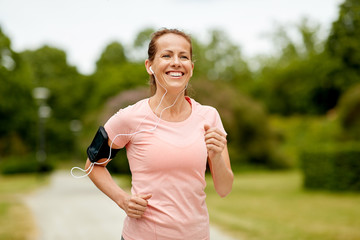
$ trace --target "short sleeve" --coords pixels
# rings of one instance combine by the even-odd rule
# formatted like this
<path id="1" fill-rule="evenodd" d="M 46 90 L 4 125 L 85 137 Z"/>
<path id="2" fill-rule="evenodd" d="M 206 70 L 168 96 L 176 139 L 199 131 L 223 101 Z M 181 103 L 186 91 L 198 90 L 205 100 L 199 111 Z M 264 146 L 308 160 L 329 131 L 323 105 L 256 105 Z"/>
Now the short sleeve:
<path id="1" fill-rule="evenodd" d="M 105 123 L 104 127 L 107 133 L 110 140 L 116 145 L 121 148 L 123 148 L 129 141 L 131 137 L 130 132 L 130 128 L 126 117 L 126 113 L 127 112 L 122 109 L 115 114 Z"/>
<path id="2" fill-rule="evenodd" d="M 226 132 L 222 122 L 221 119 L 220 115 L 216 109 L 214 108 L 213 107 L 214 113 L 213 112 L 214 116 L 214 122 L 213 124 L 215 125 L 212 125 L 222 131 L 226 136 L 227 134 L 227 132 Z"/>

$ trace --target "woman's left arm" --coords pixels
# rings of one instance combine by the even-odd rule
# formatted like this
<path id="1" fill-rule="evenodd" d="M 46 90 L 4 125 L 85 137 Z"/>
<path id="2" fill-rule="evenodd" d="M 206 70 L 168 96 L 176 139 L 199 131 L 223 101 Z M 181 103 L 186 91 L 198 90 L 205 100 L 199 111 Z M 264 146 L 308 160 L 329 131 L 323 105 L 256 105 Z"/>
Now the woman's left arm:
<path id="1" fill-rule="evenodd" d="M 214 183 L 215 189 L 218 194 L 222 197 L 224 197 L 230 193 L 232 188 L 233 180 L 234 176 L 231 167 L 230 160 L 228 152 L 227 145 L 226 135 L 217 128 L 204 125 L 205 133 L 205 141 L 208 153 L 208 157 L 210 169 Z"/>

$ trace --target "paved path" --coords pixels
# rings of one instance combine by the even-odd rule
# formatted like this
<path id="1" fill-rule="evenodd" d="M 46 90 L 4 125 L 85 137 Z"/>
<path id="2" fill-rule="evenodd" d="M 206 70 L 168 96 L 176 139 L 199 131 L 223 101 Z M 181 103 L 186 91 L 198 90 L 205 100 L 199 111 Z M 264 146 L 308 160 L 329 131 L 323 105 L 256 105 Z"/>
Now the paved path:
<path id="1" fill-rule="evenodd" d="M 76 179 L 72 178 L 69 172 L 56 172 L 53 176 L 50 185 L 45 188 L 38 191 L 27 197 L 25 200 L 33 213 L 37 223 L 39 233 L 38 240 L 70 240 L 74 239 L 79 240 L 120 239 L 122 228 L 122 224 L 125 217 L 125 213 L 103 194 L 98 190 L 88 178 Z M 215 228 L 210 229 L 211 240 L 233 240 L 222 233 Z"/>

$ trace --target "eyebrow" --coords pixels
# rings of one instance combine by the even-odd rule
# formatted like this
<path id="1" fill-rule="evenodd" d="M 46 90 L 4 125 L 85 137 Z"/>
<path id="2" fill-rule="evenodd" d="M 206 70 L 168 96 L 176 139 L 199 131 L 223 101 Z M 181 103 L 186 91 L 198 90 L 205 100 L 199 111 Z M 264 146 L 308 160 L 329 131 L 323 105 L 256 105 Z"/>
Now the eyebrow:
<path id="1" fill-rule="evenodd" d="M 181 51 L 180 54 L 190 54 L 190 52 L 185 51 Z M 163 50 L 163 52 L 167 52 L 174 53 L 172 50 Z"/>

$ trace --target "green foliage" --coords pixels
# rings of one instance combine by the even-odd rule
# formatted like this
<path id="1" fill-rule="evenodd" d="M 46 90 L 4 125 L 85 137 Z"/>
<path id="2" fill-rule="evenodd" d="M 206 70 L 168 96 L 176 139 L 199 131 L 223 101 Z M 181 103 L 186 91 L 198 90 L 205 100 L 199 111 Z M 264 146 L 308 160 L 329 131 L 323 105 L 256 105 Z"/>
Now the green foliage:
<path id="1" fill-rule="evenodd" d="M 50 96 L 46 103 L 51 109 L 51 117 L 46 121 L 47 149 L 50 153 L 69 152 L 73 149 L 74 143 L 74 138 L 70 129 L 70 122 L 74 119 L 81 119 L 82 115 L 86 112 L 88 104 L 86 98 L 88 95 L 86 84 L 86 78 L 78 73 L 75 67 L 69 66 L 66 59 L 66 53 L 53 47 L 45 46 L 33 51 L 24 51 L 21 55 L 24 60 L 30 67 L 30 73 L 27 77 L 34 81 L 37 88 L 39 86 L 48 88 L 50 91 Z M 36 133 L 37 127 L 35 123 L 33 131 Z M 32 89 L 27 90 L 31 93 Z M 36 110 L 33 114 L 36 116 Z"/>
<path id="2" fill-rule="evenodd" d="M 106 47 L 100 58 L 97 62 L 97 68 L 95 73 L 88 78 L 91 83 L 91 92 L 95 93 L 90 96 L 89 101 L 92 108 L 97 108 L 104 104 L 106 100 L 122 91 L 146 84 L 148 76 L 147 72 L 145 70 L 144 63 L 130 62 L 125 54 L 123 46 L 119 43 L 113 42 Z"/>
<path id="3" fill-rule="evenodd" d="M 335 106 L 340 93 L 333 85 L 327 81 L 327 76 L 328 68 L 335 64 L 324 54 L 317 54 L 310 58 L 298 59 L 294 59 L 285 65 L 273 66 L 268 65 L 263 69 L 259 78 L 258 87 L 254 94 L 263 100 L 270 112 L 284 115 L 301 114 L 324 114 Z"/>
<path id="4" fill-rule="evenodd" d="M 304 151 L 301 155 L 301 163 L 304 176 L 304 187 L 310 189 L 318 189 L 338 191 L 360 191 L 360 145 L 358 144 L 352 144 L 332 146 L 331 145 L 323 148 L 318 148 L 315 150 L 310 150 Z"/>
<path id="5" fill-rule="evenodd" d="M 134 41 L 134 47 L 136 48 L 140 48 L 145 51 L 145 48 L 146 50 L 150 41 L 151 34 L 156 31 L 152 28 L 146 28 L 141 31 L 140 31 Z"/>
<path id="6" fill-rule="evenodd" d="M 240 48 L 231 41 L 224 31 L 218 30 L 211 30 L 209 33 L 210 41 L 207 43 L 200 42 L 193 38 L 193 46 L 195 67 L 194 78 L 205 78 L 209 80 L 221 80 L 231 84 L 239 88 L 241 87 L 248 88 L 249 81 L 252 79 L 252 75 L 247 63 L 242 57 Z"/>
<path id="7" fill-rule="evenodd" d="M 337 107 L 339 118 L 340 123 L 343 129 L 344 135 L 348 138 L 355 140 L 360 140 L 360 84 L 357 84 L 345 92 L 341 98 Z"/>
<path id="8" fill-rule="evenodd" d="M 201 103 L 215 107 L 220 113 L 225 128 L 228 134 L 228 143 L 231 160 L 233 165 L 254 164 L 274 168 L 284 168 L 289 167 L 288 163 L 277 149 L 280 140 L 277 135 L 269 125 L 266 113 L 261 104 L 254 101 L 250 98 L 244 95 L 220 81 L 205 81 L 197 80 L 192 85 L 196 90 L 195 99 Z"/>
<path id="9" fill-rule="evenodd" d="M 343 4 L 340 6 L 339 19 L 333 23 L 331 32 L 329 37 L 327 41 L 327 48 L 331 55 L 335 57 L 340 59 L 344 66 L 343 71 L 355 71 L 359 81 L 360 67 L 360 2 L 357 0 L 345 0 Z"/>
<path id="10" fill-rule="evenodd" d="M 289 34 L 285 27 L 279 27 L 274 35 L 275 42 L 274 46 L 279 46 L 279 56 L 260 57 L 260 66 L 253 89 L 252 94 L 256 97 L 264 102 L 270 112 L 284 115 L 301 114 L 323 114 L 335 107 L 338 99 L 341 93 L 341 89 L 332 80 L 329 76 L 333 70 L 339 67 L 339 62 L 329 57 L 327 52 L 322 51 L 322 43 L 318 38 L 319 25 L 311 26 L 308 19 L 304 19 L 300 25 L 296 27 L 296 31 L 302 38 L 302 42 L 297 43 L 289 37 Z"/>
<path id="11" fill-rule="evenodd" d="M 32 173 L 42 173 L 51 172 L 54 168 L 54 163 L 50 161 L 40 162 L 37 160 L 35 156 L 31 155 L 26 155 L 28 156 L 15 157 L 17 156 L 11 157 L 9 157 L 5 159 L 1 162 L 0 169 L 1 173 L 5 175 L 13 174 Z"/>
<path id="12" fill-rule="evenodd" d="M 19 54 L 14 52 L 11 48 L 11 43 L 9 38 L 4 34 L 0 27 L 0 111 L 0 155 L 21 154 L 26 153 L 35 147 L 32 143 L 34 140 L 34 130 L 32 127 L 36 121 L 36 106 L 31 94 L 31 90 L 33 86 L 31 79 L 28 76 L 30 68 L 23 60 Z"/>
<path id="13" fill-rule="evenodd" d="M 336 106 L 341 95 L 348 88 L 354 84 L 360 82 L 360 42 L 357 40 L 360 39 L 360 9 L 358 1 L 346 0 L 341 6 L 338 20 L 333 23 L 330 35 L 325 41 L 321 41 L 318 36 L 320 28 L 318 25 L 311 25 L 308 19 L 304 19 L 294 30 L 303 38 L 300 43 L 293 40 L 289 34 L 292 29 L 287 29 L 281 26 L 274 32 L 274 46 L 278 48 L 278 56 L 262 57 L 259 59 L 260 67 L 256 76 L 256 80 L 253 89 L 252 94 L 264 102 L 271 113 L 278 113 L 283 115 L 302 114 L 324 114 Z"/>
<path id="14" fill-rule="evenodd" d="M 100 59 L 96 62 L 97 67 L 97 71 L 110 66 L 118 66 L 123 64 L 127 62 L 127 58 L 125 54 L 124 48 L 121 43 L 115 42 L 113 42 L 108 45 L 107 46 L 101 55 Z"/>
<path id="15" fill-rule="evenodd" d="M 272 115 L 269 117 L 270 125 L 278 134 L 282 141 L 277 147 L 278 150 L 285 155 L 287 160 L 291 166 L 296 167 L 300 166 L 299 154 L 304 150 L 315 146 L 319 146 L 319 144 L 330 144 L 338 141 L 341 133 L 341 128 L 336 118 L 335 111 L 325 116 L 303 116 L 299 115 L 291 116 Z"/>
<path id="16" fill-rule="evenodd" d="M 351 87 L 355 84 L 360 83 L 360 6 L 360 2 L 357 0 L 345 0 L 343 4 L 340 7 L 339 17 L 332 25 L 331 32 L 326 42 L 326 47 L 325 49 L 331 59 L 337 63 L 333 68 L 329 69 L 328 77 L 330 82 L 335 86 L 339 93 L 339 97 Z"/>
<path id="17" fill-rule="evenodd" d="M 339 18 L 333 25 L 328 41 L 320 39 L 320 26 L 306 18 L 295 26 L 295 31 L 302 40 L 296 41 L 291 38 L 294 29 L 279 27 L 275 30 L 274 39 L 278 52 L 271 55 L 258 57 L 257 70 L 252 72 L 249 67 L 252 62 L 244 60 L 240 47 L 229 38 L 224 31 L 213 29 L 208 32 L 209 40 L 205 42 L 200 41 L 193 36 L 193 43 L 195 70 L 191 83 L 196 91 L 195 99 L 202 103 L 216 107 L 221 115 L 225 126 L 228 131 L 229 149 L 232 161 L 238 166 L 247 163 L 276 168 L 283 168 L 296 165 L 295 157 L 299 143 L 304 135 L 308 146 L 321 139 L 331 142 L 341 135 L 332 134 L 338 131 L 337 124 L 333 130 L 326 126 L 334 126 L 324 118 L 315 124 L 306 125 L 308 120 L 304 115 L 325 115 L 331 116 L 340 96 L 349 88 L 360 81 L 358 58 L 360 48 L 359 43 L 359 10 L 357 1 L 346 0 L 341 7 Z M 71 160 L 76 153 L 83 152 L 93 136 L 89 133 L 106 103 L 120 93 L 146 86 L 148 76 L 144 66 L 147 44 L 154 29 L 146 28 L 138 34 L 133 44 L 126 48 L 121 42 L 112 42 L 105 47 L 96 64 L 96 71 L 88 76 L 81 75 L 75 67 L 68 65 L 65 51 L 49 46 L 44 46 L 39 49 L 17 53 L 12 50 L 10 39 L 0 30 L 0 157 L 12 155 L 21 156 L 35 152 L 38 132 L 38 103 L 32 98 L 32 90 L 36 87 L 45 87 L 50 89 L 51 94 L 46 104 L 52 108 L 51 116 L 46 120 L 46 150 L 48 154 L 65 155 Z M 346 137 L 357 139 L 357 125 L 354 117 L 359 110 L 348 103 L 341 103 L 338 108 L 340 121 L 346 133 Z M 302 119 L 293 133 L 291 123 L 275 129 L 269 122 L 267 112 L 288 116 L 297 114 Z M 74 120 L 83 124 L 83 132 L 72 132 L 69 125 Z M 307 127 L 310 133 L 302 135 L 301 126 Z M 128 166 L 118 166 L 114 160 L 114 169 L 124 169 Z M 342 101 L 346 102 L 350 93 L 346 93 Z M 293 158 L 283 157 L 290 152 Z M 360 94 L 352 93 L 353 99 Z M 322 129 L 330 130 L 328 135 Z M 120 107 L 118 102 L 111 103 Z M 294 138 L 286 138 L 290 134 Z"/>

